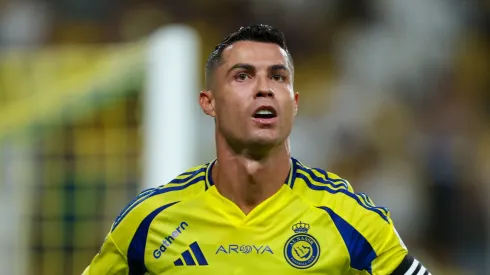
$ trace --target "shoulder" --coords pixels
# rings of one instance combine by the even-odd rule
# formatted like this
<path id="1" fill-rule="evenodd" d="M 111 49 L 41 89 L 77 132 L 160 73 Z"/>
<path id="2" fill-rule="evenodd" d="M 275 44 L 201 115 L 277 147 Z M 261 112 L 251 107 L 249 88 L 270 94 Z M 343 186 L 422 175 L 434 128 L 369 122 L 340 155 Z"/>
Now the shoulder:
<path id="1" fill-rule="evenodd" d="M 384 221 L 389 223 L 389 210 L 381 206 L 376 206 L 367 194 L 363 193 L 356 193 L 350 182 L 334 173 L 318 168 L 311 168 L 296 160 L 295 165 L 295 177 L 293 189 L 303 196 L 305 200 L 313 206 L 323 209 L 328 209 L 338 214 L 350 222 L 354 223 L 357 218 L 372 216 L 374 220 Z"/>
<path id="2" fill-rule="evenodd" d="M 328 172 L 322 169 L 310 167 L 295 159 L 293 159 L 293 177 L 294 179 L 291 184 L 291 188 L 297 193 L 304 197 L 306 201 L 316 206 L 324 204 L 325 201 L 338 200 L 343 198 L 337 195 L 341 194 L 349 196 L 354 193 L 352 186 L 347 180 L 331 172 Z"/>
<path id="3" fill-rule="evenodd" d="M 356 193 L 349 182 L 333 173 L 316 168 L 310 168 L 298 162 L 297 166 L 294 190 L 298 188 L 305 201 L 315 208 L 321 216 L 335 226 L 344 241 L 350 256 L 351 267 L 358 270 L 394 270 L 394 262 L 399 263 L 407 253 L 407 249 L 396 231 L 387 208 L 375 205 L 368 195 L 361 193 Z M 392 271 L 384 273 L 388 274 Z"/>
<path id="4" fill-rule="evenodd" d="M 337 190 L 341 193 L 341 190 L 352 192 L 354 191 L 350 183 L 346 180 L 331 172 L 328 172 L 322 169 L 310 167 L 304 164 L 297 160 L 294 160 L 295 177 L 304 183 L 305 187 L 313 191 L 331 191 Z"/>
<path id="5" fill-rule="evenodd" d="M 129 203 L 120 213 L 115 220 L 111 228 L 111 235 L 116 239 L 122 238 L 125 239 L 131 239 L 131 235 L 136 231 L 138 227 L 147 217 L 159 214 L 169 209 L 173 206 L 185 200 L 190 200 L 205 192 L 209 184 L 206 177 L 209 163 L 194 167 L 177 176 L 176 178 L 165 184 L 157 187 L 144 190 L 135 197 Z"/>

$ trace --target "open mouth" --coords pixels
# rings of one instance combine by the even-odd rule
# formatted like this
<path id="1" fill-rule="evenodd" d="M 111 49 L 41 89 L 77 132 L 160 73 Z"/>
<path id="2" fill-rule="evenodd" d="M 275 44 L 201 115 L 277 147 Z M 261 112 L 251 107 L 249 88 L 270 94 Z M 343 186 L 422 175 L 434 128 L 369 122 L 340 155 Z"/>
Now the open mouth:
<path id="1" fill-rule="evenodd" d="M 277 114 L 274 108 L 270 107 L 262 107 L 258 109 L 257 110 L 254 114 L 253 117 L 259 119 L 271 119 L 276 117 L 277 115 Z"/>

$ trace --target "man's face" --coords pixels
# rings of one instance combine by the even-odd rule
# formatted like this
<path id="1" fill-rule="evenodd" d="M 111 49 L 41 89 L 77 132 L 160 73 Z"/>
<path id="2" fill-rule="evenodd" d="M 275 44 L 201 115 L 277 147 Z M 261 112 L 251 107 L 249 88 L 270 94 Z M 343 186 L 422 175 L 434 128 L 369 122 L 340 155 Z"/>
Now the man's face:
<path id="1" fill-rule="evenodd" d="M 276 44 L 247 41 L 241 41 L 231 45 L 224 50 L 221 63 L 215 71 L 211 91 L 206 91 L 201 93 L 200 103 L 204 111 L 215 118 L 217 130 L 228 141 L 240 146 L 272 146 L 280 144 L 286 140 L 291 131 L 294 117 L 297 111 L 298 94 L 293 91 L 292 79 L 293 75 L 292 69 L 288 60 L 287 53 Z"/>

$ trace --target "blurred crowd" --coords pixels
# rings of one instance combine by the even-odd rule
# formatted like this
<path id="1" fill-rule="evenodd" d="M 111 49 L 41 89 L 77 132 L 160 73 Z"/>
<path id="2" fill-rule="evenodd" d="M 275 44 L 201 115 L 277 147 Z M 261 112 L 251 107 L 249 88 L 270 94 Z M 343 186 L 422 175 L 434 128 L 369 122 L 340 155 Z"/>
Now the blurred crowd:
<path id="1" fill-rule="evenodd" d="M 267 23 L 284 31 L 296 68 L 295 88 L 300 94 L 300 111 L 292 137 L 292 153 L 307 165 L 321 167 L 349 180 L 356 191 L 368 193 L 376 204 L 386 206 L 392 211 L 392 217 L 405 242 L 433 268 L 432 274 L 488 274 L 490 270 L 490 201 L 486 199 L 490 187 L 490 2 L 482 0 L 457 1 L 419 0 L 334 1 L 312 0 L 252 0 L 248 1 L 230 0 L 203 1 L 199 0 L 160 1 L 154 0 L 0 0 L 0 53 L 19 47 L 34 49 L 61 45 L 121 43 L 144 39 L 159 27 L 174 23 L 184 23 L 196 28 L 202 40 L 202 63 L 218 41 L 228 33 L 248 23 Z M 138 191 L 139 119 L 141 89 L 128 94 L 127 98 L 76 122 L 68 122 L 35 141 L 40 170 L 48 165 L 69 171 L 55 188 L 63 196 L 82 192 L 93 205 L 106 205 L 106 212 L 88 229 L 97 231 L 94 244 L 85 250 L 77 270 L 89 261 L 117 212 Z M 67 242 L 80 214 L 67 211 L 60 214 L 59 231 L 65 234 L 59 246 L 75 256 L 77 248 L 74 241 Z M 42 227 L 48 223 L 42 205 L 54 198 L 52 189 L 41 187 L 52 183 L 41 180 L 36 184 L 38 201 L 32 215 L 35 225 Z M 33 266 L 57 257 L 36 258 L 39 253 L 48 254 L 42 240 L 38 240 L 32 249 Z M 93 140 L 93 154 L 76 153 L 77 139 Z M 96 176 L 113 167 L 127 172 L 113 174 L 108 181 Z M 125 143 L 115 145 L 102 141 L 108 136 L 126 136 Z M 15 91 L 2 91 L 0 82 L 0 100 L 16 100 Z M 94 186 L 93 191 L 75 186 L 78 177 Z M 212 147 L 203 148 L 202 159 L 214 158 Z M 110 188 L 107 182 L 114 182 L 114 189 L 125 188 L 126 192 L 106 194 Z M 53 154 L 64 162 L 73 164 L 52 164 Z M 93 157 L 81 168 L 75 164 L 89 156 Z M 212 136 L 212 128 L 201 129 L 204 136 Z M 107 166 L 91 167 L 96 158 Z M 31 239 L 51 238 L 32 232 Z M 62 268 L 55 272 L 44 274 L 69 274 Z M 50 149 L 57 144 L 64 144 L 62 149 Z M 62 258 L 66 261 L 74 261 L 74 256 Z M 67 208 L 66 201 L 56 206 Z"/>

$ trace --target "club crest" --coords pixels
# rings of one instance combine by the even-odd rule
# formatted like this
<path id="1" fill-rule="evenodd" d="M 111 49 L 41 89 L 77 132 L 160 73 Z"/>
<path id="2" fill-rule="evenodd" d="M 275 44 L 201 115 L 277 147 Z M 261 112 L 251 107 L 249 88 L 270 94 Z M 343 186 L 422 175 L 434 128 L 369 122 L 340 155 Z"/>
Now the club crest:
<path id="1" fill-rule="evenodd" d="M 284 256 L 287 262 L 292 266 L 299 269 L 306 269 L 314 265 L 318 261 L 320 253 L 320 247 L 318 241 L 312 236 L 308 234 L 309 228 L 310 230 L 310 225 L 306 223 L 300 222 L 293 225 L 292 230 L 296 233 L 286 241 L 284 248 Z"/>

